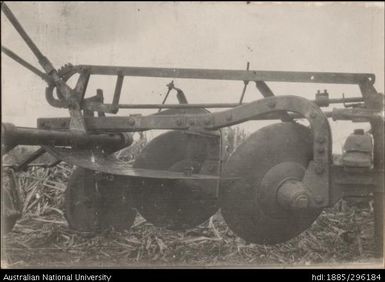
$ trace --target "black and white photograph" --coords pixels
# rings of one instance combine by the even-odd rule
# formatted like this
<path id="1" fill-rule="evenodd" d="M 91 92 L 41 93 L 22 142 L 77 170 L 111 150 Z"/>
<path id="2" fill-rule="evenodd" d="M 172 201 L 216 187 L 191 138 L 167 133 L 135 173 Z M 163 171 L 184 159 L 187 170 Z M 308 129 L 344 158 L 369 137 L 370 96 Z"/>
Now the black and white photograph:
<path id="1" fill-rule="evenodd" d="M 39 269 L 218 268 L 335 268 L 384 269 L 384 264 L 384 2 L 106 2 L 21 2 L 1 1 L 1 269 Z M 52 276 L 51 280 L 78 281 L 76 274 L 66 277 Z M 94 281 L 110 281 L 101 274 Z M 368 277 L 364 281 L 381 281 L 376 277 Z M 33 276 L 19 279 L 34 281 Z"/>

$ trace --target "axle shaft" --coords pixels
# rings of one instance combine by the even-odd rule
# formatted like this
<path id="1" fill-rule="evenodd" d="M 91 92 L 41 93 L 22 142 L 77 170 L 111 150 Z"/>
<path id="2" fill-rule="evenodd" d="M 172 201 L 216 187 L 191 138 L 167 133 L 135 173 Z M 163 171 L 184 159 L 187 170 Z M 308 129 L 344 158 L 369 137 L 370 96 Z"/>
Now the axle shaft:
<path id="1" fill-rule="evenodd" d="M 132 135 L 127 133 L 101 134 L 84 134 L 68 130 L 48 130 L 23 127 L 17 127 L 12 124 L 6 123 L 2 123 L 2 142 L 5 146 L 26 145 L 41 145 L 64 146 L 92 146 L 92 145 L 110 148 L 122 148 L 130 145 L 133 141 Z"/>

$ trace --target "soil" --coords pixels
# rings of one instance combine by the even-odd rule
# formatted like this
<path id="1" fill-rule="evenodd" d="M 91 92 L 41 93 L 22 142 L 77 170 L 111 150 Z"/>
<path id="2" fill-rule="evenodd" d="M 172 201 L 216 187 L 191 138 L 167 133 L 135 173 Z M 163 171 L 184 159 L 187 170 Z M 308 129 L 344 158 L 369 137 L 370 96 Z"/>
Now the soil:
<path id="1" fill-rule="evenodd" d="M 38 267 L 91 267 L 104 268 L 108 267 L 177 266 L 215 267 L 232 266 L 263 267 L 281 267 L 285 266 L 300 267 L 323 265 L 343 266 L 362 265 L 362 267 L 383 265 L 382 261 L 374 258 L 373 227 L 372 211 L 369 205 L 357 207 L 341 202 L 336 207 L 324 211 L 311 228 L 288 242 L 271 246 L 248 244 L 232 233 L 224 222 L 220 214 L 215 215 L 206 223 L 191 230 L 183 232 L 170 231 L 155 227 L 139 216 L 130 231 L 118 232 L 110 230 L 102 234 L 82 234 L 69 229 L 63 216 L 55 210 L 39 216 L 27 215 L 16 224 L 14 231 L 4 236 L 2 267 L 11 268 Z"/>

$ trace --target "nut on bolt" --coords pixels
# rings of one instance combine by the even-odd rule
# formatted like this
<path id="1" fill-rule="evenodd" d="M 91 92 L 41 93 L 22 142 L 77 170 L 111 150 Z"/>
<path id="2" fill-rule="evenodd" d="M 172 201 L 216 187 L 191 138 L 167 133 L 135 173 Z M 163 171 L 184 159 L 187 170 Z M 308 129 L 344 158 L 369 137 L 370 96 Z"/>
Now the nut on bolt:
<path id="1" fill-rule="evenodd" d="M 296 197 L 292 203 L 292 206 L 295 208 L 307 208 L 309 205 L 309 199 L 307 195 L 305 194 L 300 194 L 300 195 Z"/>
<path id="2" fill-rule="evenodd" d="M 191 176 L 193 172 L 193 167 L 188 167 L 184 168 L 184 172 L 183 170 L 185 176 Z"/>
<path id="3" fill-rule="evenodd" d="M 135 124 L 135 119 L 131 118 L 128 119 L 128 123 L 130 126 L 134 126 Z"/>
<path id="4" fill-rule="evenodd" d="M 211 122 L 210 118 L 206 118 L 204 121 L 205 125 L 209 125 Z"/>
<path id="5" fill-rule="evenodd" d="M 111 182 L 114 181 L 115 178 L 114 175 L 110 174 L 107 174 L 106 176 L 105 174 L 105 178 L 106 180 Z"/>

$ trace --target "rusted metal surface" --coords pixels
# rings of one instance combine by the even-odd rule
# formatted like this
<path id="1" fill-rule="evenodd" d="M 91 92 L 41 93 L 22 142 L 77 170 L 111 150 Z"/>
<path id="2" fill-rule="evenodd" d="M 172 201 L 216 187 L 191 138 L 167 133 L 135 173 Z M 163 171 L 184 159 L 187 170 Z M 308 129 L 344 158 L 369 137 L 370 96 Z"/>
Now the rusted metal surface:
<path id="1" fill-rule="evenodd" d="M 317 112 L 321 112 L 323 117 L 325 115 L 318 107 L 306 99 L 298 96 L 275 96 L 240 105 L 233 109 L 211 114 L 194 114 L 192 117 L 187 114 L 179 114 L 156 116 L 148 116 L 134 115 L 126 117 L 123 116 L 99 118 L 85 118 L 87 125 L 90 129 L 98 129 L 107 131 L 112 128 L 122 131 L 136 131 L 154 129 L 188 129 L 191 122 L 197 127 L 201 127 L 210 130 L 221 127 L 225 127 L 231 125 L 241 123 L 247 120 L 256 119 L 260 116 L 273 115 L 268 118 L 276 119 L 279 118 L 279 112 L 286 110 L 299 113 L 293 117 L 303 117 L 310 120 L 309 115 L 304 115 L 306 103 L 306 108 L 313 107 Z M 46 126 L 49 128 L 55 128 L 55 118 L 42 118 L 38 120 L 38 127 L 43 128 Z M 189 104 L 183 105 L 168 105 L 172 108 L 189 108 Z M 147 108 L 158 108 L 163 107 L 167 108 L 167 105 L 151 106 Z M 195 104 L 191 108 L 199 108 L 205 104 Z M 65 118 L 56 120 L 62 122 L 66 122 Z M 180 125 L 177 124 L 178 118 L 180 121 Z M 327 113 L 328 117 L 332 113 Z M 211 120 L 207 125 L 207 120 Z"/>
<path id="2" fill-rule="evenodd" d="M 307 189 L 301 181 L 297 179 L 298 180 L 292 179 L 288 179 L 281 184 L 278 191 L 277 200 L 283 207 L 287 207 L 289 209 L 305 209 L 309 206 L 310 198 L 306 193 Z"/>
<path id="3" fill-rule="evenodd" d="M 17 19 L 12 12 L 5 3 L 1 3 L 1 9 L 11 23 L 28 46 L 38 60 L 40 64 L 46 72 L 46 73 L 50 73 L 54 69 L 52 65 L 49 61 L 42 53 L 32 40 L 18 21 Z"/>
<path id="4" fill-rule="evenodd" d="M 177 78 L 234 80 L 242 80 L 247 85 L 249 81 L 255 81 L 258 88 L 265 98 L 271 96 L 272 92 L 265 82 L 266 81 L 295 82 L 326 83 L 340 84 L 340 83 L 361 85 L 364 80 L 370 85 L 374 83 L 375 77 L 371 74 L 328 73 L 296 72 L 249 71 L 219 70 L 193 69 L 178 69 L 156 68 L 122 67 L 96 66 L 78 65 L 80 66 L 71 66 L 70 75 L 77 73 L 82 73 L 102 75 L 116 75 L 122 80 L 124 76 L 164 77 Z M 82 106 L 89 109 L 97 107 L 99 110 L 112 113 L 116 113 L 119 108 L 141 108 L 141 105 L 117 105 L 116 101 L 112 104 L 94 104 L 84 103 Z M 54 100 L 52 93 L 53 87 L 47 89 L 47 94 L 50 104 L 56 107 L 67 107 L 64 101 L 57 100 L 52 102 Z M 211 105 L 202 104 L 201 107 L 233 107 L 241 103 L 230 103 L 231 104 L 217 104 Z M 160 108 L 160 105 L 143 105 L 142 108 L 155 107 Z M 246 89 L 245 86 L 241 96 L 241 102 L 242 102 Z M 337 102 L 342 99 L 330 99 L 330 103 Z M 289 120 L 290 117 L 285 114 L 284 120 Z M 120 92 L 117 87 L 114 96 Z M 254 78 L 249 77 L 251 73 L 254 74 Z M 65 79 L 70 78 L 67 74 Z"/>
<path id="5" fill-rule="evenodd" d="M 207 108 L 232 108 L 237 107 L 244 104 L 236 103 L 205 103 L 183 104 L 120 104 L 117 106 L 113 104 L 104 103 L 98 102 L 91 100 L 86 100 L 81 104 L 84 109 L 96 111 L 101 111 L 109 113 L 113 113 L 113 109 L 117 107 L 119 109 L 174 109 Z M 357 97 L 352 98 L 343 98 L 329 99 L 327 104 L 350 102 L 362 102 L 364 98 Z M 57 105 L 58 108 L 61 104 L 59 100 L 53 100 L 50 98 L 50 103 Z M 300 115 L 289 114 L 291 119 L 296 118 L 301 118 Z M 368 110 L 365 112 L 367 116 L 374 112 L 374 113 L 379 111 Z M 315 100 L 309 100 L 320 106 L 326 106 Z M 274 119 L 279 119 L 279 114 L 275 114 Z M 364 113 L 365 109 L 357 109 L 358 113 L 360 110 Z M 347 116 L 345 120 L 349 120 L 349 116 Z M 346 109 L 337 109 L 340 110 L 348 110 Z M 350 113 L 351 111 L 347 112 Z"/>
<path id="6" fill-rule="evenodd" d="M 124 76 L 123 76 L 119 74 L 117 77 L 114 93 L 112 105 L 112 113 L 117 113 L 119 109 L 119 102 L 122 89 L 123 84 Z"/>
<path id="7" fill-rule="evenodd" d="M 280 123 L 265 127 L 255 132 L 239 146 L 224 165 L 223 174 L 230 176 L 239 176 L 240 179 L 223 184 L 221 194 L 221 209 L 225 220 L 233 232 L 248 242 L 260 244 L 273 244 L 286 241 L 308 228 L 323 209 L 308 207 L 304 209 L 290 209 L 286 206 L 282 206 L 277 200 L 279 189 L 284 181 L 291 179 L 303 182 L 306 187 L 310 203 L 313 191 L 309 185 L 303 181 L 305 170 L 312 158 L 312 135 L 310 129 L 294 123 Z"/>
<path id="8" fill-rule="evenodd" d="M 112 187 L 119 187 L 112 196 L 103 198 L 111 209 L 103 213 L 108 214 L 114 211 L 113 203 L 120 203 L 123 190 L 131 191 L 130 185 L 137 188 L 150 187 L 150 193 L 141 198 L 141 212 L 158 225 L 176 229 L 188 228 L 208 217 L 218 208 L 217 203 L 205 198 L 206 192 L 213 190 L 215 196 L 222 195 L 224 216 L 230 227 L 243 238 L 251 242 L 264 243 L 276 243 L 289 239 L 305 229 L 315 220 L 322 208 L 330 206 L 345 197 L 374 195 L 377 248 L 381 257 L 383 240 L 384 162 L 384 95 L 377 92 L 374 86 L 375 75 L 366 73 L 265 71 L 245 70 L 201 69 L 84 65 L 68 64 L 57 70 L 35 45 L 6 4 L 1 3 L 1 9 L 34 54 L 45 73 L 39 70 L 7 48 L 2 46 L 2 52 L 43 79 L 48 84 L 45 93 L 47 102 L 54 107 L 68 109 L 70 118 L 38 118 L 38 129 L 2 126 L 2 153 L 13 148 L 16 144 L 45 145 L 19 165 L 19 169 L 24 169 L 30 161 L 46 151 L 58 159 L 81 167 L 74 175 L 68 189 L 68 209 L 72 211 L 68 218 L 73 226 L 81 227 L 88 224 L 92 227 L 99 211 L 87 211 L 85 204 L 75 211 L 74 202 L 85 195 L 92 198 L 101 196 L 95 194 L 95 186 L 98 182 L 92 170 L 117 177 L 119 181 L 112 181 Z M 181 89 L 175 87 L 173 81 L 167 85 L 168 91 L 161 104 L 121 104 L 120 99 L 125 76 L 183 79 L 243 81 L 243 87 L 239 103 L 209 103 L 189 104 L 186 96 Z M 345 84 L 359 85 L 362 97 L 329 98 L 327 90 L 317 92 L 315 101 L 297 96 L 275 96 L 266 82 Z M 221 140 L 219 129 L 252 120 L 261 120 L 282 119 L 283 123 L 257 132 L 237 149 L 223 170 L 220 156 Z M 348 163 L 342 158 L 333 162 L 331 134 L 328 117 L 334 120 L 345 120 L 370 123 L 371 131 L 364 136 L 368 140 L 373 136 L 374 144 L 358 142 L 361 147 L 355 146 L 356 137 L 349 139 L 345 148 L 352 158 Z M 113 156 L 114 151 L 131 144 L 132 140 L 127 132 L 138 132 L 155 129 L 178 130 L 164 135 L 165 140 L 162 146 L 152 147 L 157 141 L 150 143 L 133 167 Z M 95 96 L 85 97 L 89 80 L 92 75 L 117 76 L 112 104 L 104 103 L 103 90 L 99 88 Z M 106 116 L 106 112 L 115 115 L 121 109 L 159 109 L 159 113 L 151 115 Z M 248 103 L 242 103 L 249 82 L 254 82 L 264 98 Z M 180 213 L 170 204 L 178 197 L 187 203 L 185 212 Z M 367 161 L 364 166 L 355 161 L 358 152 L 373 155 L 373 161 Z M 179 104 L 165 104 L 171 90 L 175 90 Z M 189 202 L 187 198 L 197 195 L 204 198 L 205 205 Z M 307 119 L 311 128 L 304 129 L 295 123 L 295 119 Z M 74 74 L 80 74 L 74 89 L 68 86 L 67 82 Z M 332 104 L 343 104 L 344 108 L 336 108 L 329 112 L 320 110 Z M 159 211 L 148 201 L 152 197 L 162 204 Z M 211 113 L 201 108 L 229 108 L 221 112 Z M 159 193 L 159 187 L 168 186 L 167 194 Z M 204 159 L 199 159 L 200 153 L 194 146 L 205 151 Z M 167 136 L 184 136 L 179 144 L 176 139 Z M 106 216 L 104 226 L 108 224 L 114 217 Z M 129 226 L 135 216 L 129 212 Z M 171 159 L 181 157 L 168 164 L 165 158 Z M 108 194 L 108 182 L 103 190 Z M 196 143 L 185 141 L 196 138 Z M 164 150 L 167 142 L 171 149 Z M 119 226 L 123 222 L 117 221 L 114 225 Z M 258 201 L 254 201 L 257 189 Z M 179 155 L 174 150 L 182 150 Z M 283 139 L 282 132 L 287 133 Z"/>
<path id="9" fill-rule="evenodd" d="M 15 53 L 9 49 L 3 46 L 2 45 L 1 50 L 2 52 L 20 64 L 38 76 L 44 80 L 49 84 L 53 82 L 51 77 L 48 75 L 42 72 L 38 69 L 23 59 Z"/>
<path id="10" fill-rule="evenodd" d="M 306 209 L 310 206 L 311 196 L 307 187 L 302 182 L 306 167 L 301 163 L 306 161 L 305 155 L 309 161 L 311 153 L 309 152 L 310 146 L 302 151 L 304 152 L 294 154 L 293 152 L 290 160 L 281 162 L 269 168 L 265 173 L 258 188 L 257 195 L 264 212 L 274 217 L 280 217 L 286 210 L 297 209 L 301 207 L 295 206 L 297 197 L 306 197 L 307 202 L 306 206 L 301 208 Z M 303 143 L 301 144 L 309 145 L 309 139 Z M 268 145 L 264 144 L 263 148 L 268 148 Z M 291 144 L 294 141 L 290 140 Z M 290 136 L 287 138 L 294 138 Z M 288 145 L 292 146 L 294 145 L 290 144 Z"/>
<path id="11" fill-rule="evenodd" d="M 255 81 L 256 86 L 259 91 L 265 98 L 267 97 L 271 97 L 275 96 L 273 92 L 267 84 L 263 81 Z M 286 112 L 282 112 L 281 114 L 280 112 L 281 120 L 284 121 L 291 121 L 292 119 L 288 113 Z"/>
<path id="12" fill-rule="evenodd" d="M 129 120 L 133 116 L 103 116 L 102 118 L 94 117 L 85 117 L 85 121 L 87 128 L 90 133 L 99 132 L 120 132 L 128 129 L 125 125 Z M 37 121 L 37 127 L 42 129 L 53 130 L 62 130 L 69 129 L 70 118 L 63 117 L 61 118 L 39 118 Z M 280 120 L 280 113 L 270 112 L 269 113 L 263 114 L 250 118 L 250 120 Z M 303 119 L 303 116 L 296 114 L 290 114 L 290 116 L 296 119 Z M 330 112 L 324 112 L 326 117 L 331 117 L 332 113 Z M 175 118 L 179 118 L 185 116 L 182 114 L 180 115 L 176 115 Z M 162 115 L 167 115 L 166 110 L 158 113 L 165 113 Z M 182 108 L 176 107 L 177 110 Z"/>
<path id="13" fill-rule="evenodd" d="M 158 226 L 174 230 L 183 230 L 192 228 L 204 222 L 217 211 L 219 207 L 216 195 L 217 187 L 219 184 L 219 178 L 215 181 L 198 181 L 185 178 L 175 181 L 169 181 L 162 179 L 145 179 L 137 182 L 137 188 L 135 191 L 136 206 L 143 217 L 150 222 Z M 147 145 L 135 161 L 134 168 L 141 168 L 161 170 L 168 172 L 182 172 L 186 177 L 190 177 L 197 173 L 211 175 L 218 175 L 220 152 L 219 136 L 215 138 L 208 136 L 204 136 L 174 131 L 170 131 L 155 138 Z"/>
<path id="14" fill-rule="evenodd" d="M 163 115 L 141 116 L 132 116 L 128 118 L 114 117 L 116 124 L 120 125 L 122 130 L 129 131 L 139 131 L 153 129 L 170 129 L 187 130 L 197 128 L 208 130 L 208 131 L 240 123 L 256 116 L 274 111 L 281 111 L 286 110 L 299 113 L 308 119 L 314 133 L 313 145 L 314 159 L 309 165 L 304 182 L 309 185 L 318 201 L 314 202 L 314 206 L 327 206 L 329 202 L 330 185 L 329 172 L 329 166 L 331 163 L 331 134 L 329 124 L 326 117 L 318 106 L 301 97 L 295 96 L 280 96 L 278 97 L 270 97 L 237 107 L 233 109 L 216 113 L 197 114 L 191 115 L 187 114 L 183 115 Z M 103 118 L 98 118 L 98 125 L 103 128 L 103 122 Z M 111 128 L 111 124 L 104 124 L 106 129 Z"/>
<path id="15" fill-rule="evenodd" d="M 66 146 L 94 146 L 120 148 L 128 146 L 133 142 L 132 136 L 126 133 L 108 134 L 100 134 L 86 135 L 76 132 L 68 130 L 64 131 L 60 131 L 39 129 L 22 127 L 17 127 L 11 124 L 7 123 L 2 125 L 2 131 L 3 135 L 2 142 L 6 145 L 43 145 Z"/>
<path id="16" fill-rule="evenodd" d="M 73 66 L 77 73 L 87 68 L 91 74 L 100 75 L 118 75 L 118 73 L 124 76 L 149 77 L 177 78 L 198 79 L 223 80 L 254 81 L 296 82 L 309 83 L 321 83 L 344 84 L 358 84 L 366 80 L 374 84 L 375 78 L 374 74 L 364 73 L 343 73 L 321 72 L 304 72 L 282 71 L 231 70 L 211 69 L 198 69 L 176 68 L 164 68 L 142 67 L 112 66 L 84 65 Z"/>
<path id="17" fill-rule="evenodd" d="M 126 179 L 123 186 L 121 182 L 112 180 L 99 180 L 94 171 L 89 170 L 82 168 L 76 168 L 69 179 L 68 188 L 65 193 L 65 216 L 71 228 L 85 232 L 97 232 L 112 228 L 116 230 L 122 230 L 129 229 L 134 222 L 136 215 L 136 211 L 133 207 L 132 197 L 130 196 L 129 183 Z"/>
<path id="18" fill-rule="evenodd" d="M 383 168 L 381 169 L 355 168 L 348 169 L 341 165 L 333 165 L 331 168 L 331 180 L 332 178 L 331 187 L 332 194 L 331 197 L 331 205 L 333 205 L 342 198 L 355 197 L 361 197 L 366 196 L 372 193 L 384 193 L 384 186 L 379 185 L 383 180 L 384 172 Z"/>
<path id="19" fill-rule="evenodd" d="M 331 116 L 333 120 L 349 120 L 355 122 L 369 122 L 373 121 L 378 120 L 383 122 L 384 116 L 383 111 L 378 110 L 374 109 L 360 108 L 355 108 L 353 109 L 333 109 Z"/>
<path id="20" fill-rule="evenodd" d="M 26 32 L 6 4 L 2 3 L 1 8 L 3 12 L 33 53 L 41 66 L 50 77 L 58 90 L 62 94 L 67 106 L 68 106 L 71 119 L 70 128 L 81 133 L 86 133 L 86 129 L 83 117 L 81 113 L 80 103 L 88 83 L 89 75 L 84 71 L 79 77 L 78 82 L 74 90 L 72 89 L 62 80 L 57 71 L 47 57 L 45 57 Z"/>
<path id="21" fill-rule="evenodd" d="M 146 169 L 134 168 L 126 162 L 117 159 L 107 154 L 103 154 L 101 151 L 95 150 L 78 150 L 63 148 L 44 146 L 45 149 L 56 158 L 68 163 L 82 167 L 111 174 L 126 176 L 162 179 L 183 179 L 215 181 L 219 181 L 219 176 L 200 174 L 194 174 L 187 176 L 182 172 L 163 171 Z"/>

